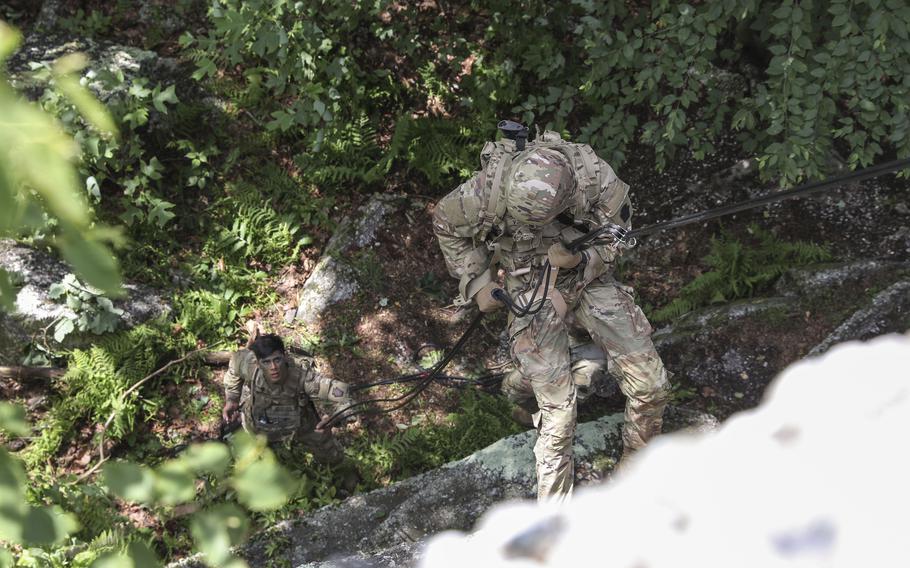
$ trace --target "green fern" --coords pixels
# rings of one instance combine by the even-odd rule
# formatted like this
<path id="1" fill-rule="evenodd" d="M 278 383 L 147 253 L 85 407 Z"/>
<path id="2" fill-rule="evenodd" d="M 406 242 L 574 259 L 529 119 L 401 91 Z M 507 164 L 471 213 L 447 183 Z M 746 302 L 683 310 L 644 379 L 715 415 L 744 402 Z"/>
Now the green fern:
<path id="1" fill-rule="evenodd" d="M 38 435 L 23 453 L 24 460 L 30 469 L 44 462 L 56 453 L 61 446 L 74 432 L 78 423 L 84 419 L 101 425 L 115 409 L 117 414 L 105 433 L 107 439 L 118 440 L 133 429 L 140 408 L 141 390 L 134 392 L 126 401 L 121 401 L 122 394 L 134 384 L 152 372 L 158 366 L 161 354 L 176 350 L 179 346 L 167 326 L 159 323 L 139 326 L 128 331 L 105 337 L 88 349 L 76 350 L 70 355 L 66 373 L 58 384 L 59 397 L 37 428 Z M 181 365 L 173 369 L 171 373 L 179 373 Z"/>
<path id="2" fill-rule="evenodd" d="M 229 225 L 221 228 L 216 239 L 215 246 L 219 252 L 237 259 L 255 259 L 263 263 L 283 265 L 294 260 L 304 242 L 297 235 L 299 228 L 291 219 L 279 215 L 269 204 L 240 204 Z"/>
<path id="3" fill-rule="evenodd" d="M 375 168 L 383 153 L 378 141 L 378 135 L 375 122 L 364 114 L 351 121 L 334 123 L 326 132 L 324 140 L 316 148 L 295 157 L 294 161 L 306 181 L 331 191 L 341 191 L 352 185 L 371 185 L 380 179 Z"/>
<path id="4" fill-rule="evenodd" d="M 468 123 L 446 118 L 401 116 L 396 122 L 386 145 L 382 145 L 374 122 L 363 114 L 359 119 L 328 131 L 324 143 L 310 153 L 298 155 L 295 161 L 306 180 L 331 190 L 346 190 L 350 185 L 371 186 L 385 179 L 397 165 L 423 175 L 434 188 L 445 187 L 470 174 L 478 165 L 477 151 L 492 133 L 488 130 L 469 127 Z"/>
<path id="5" fill-rule="evenodd" d="M 406 116 L 398 120 L 389 146 L 383 158 L 376 166 L 374 175 L 381 176 L 387 174 L 395 160 L 403 160 L 409 170 L 421 173 L 429 182 L 431 186 L 438 187 L 450 185 L 457 180 L 468 176 L 479 165 L 477 149 L 486 141 L 488 133 L 483 130 L 475 130 L 452 119 L 433 117 L 413 118 Z"/>
<path id="6" fill-rule="evenodd" d="M 682 288 L 679 296 L 669 304 L 651 314 L 650 318 L 656 322 L 673 320 L 698 307 L 714 303 L 721 303 L 740 298 L 750 297 L 767 289 L 775 283 L 780 276 L 793 267 L 829 260 L 832 256 L 824 247 L 803 241 L 787 242 L 753 224 L 747 229 L 755 242 L 751 245 L 744 244 L 724 232 L 720 238 L 712 239 L 710 252 L 703 260 L 712 268 Z"/>

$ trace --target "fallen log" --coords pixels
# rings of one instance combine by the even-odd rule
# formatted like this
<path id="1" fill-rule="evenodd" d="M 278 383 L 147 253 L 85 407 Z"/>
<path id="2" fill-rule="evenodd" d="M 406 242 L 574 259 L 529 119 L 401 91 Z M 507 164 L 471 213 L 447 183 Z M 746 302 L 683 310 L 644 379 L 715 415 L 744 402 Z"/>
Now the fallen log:
<path id="1" fill-rule="evenodd" d="M 0 378 L 7 378 L 15 380 L 31 380 L 50 381 L 62 377 L 66 372 L 66 368 L 54 367 L 10 366 L 0 366 Z M 204 363 L 211 366 L 224 366 L 229 363 L 232 351 L 218 351 L 207 353 L 203 356 Z"/>
<path id="2" fill-rule="evenodd" d="M 0 378 L 10 378 L 16 380 L 35 380 L 48 381 L 62 377 L 66 373 L 66 368 L 46 367 L 16 366 L 0 366 Z"/>

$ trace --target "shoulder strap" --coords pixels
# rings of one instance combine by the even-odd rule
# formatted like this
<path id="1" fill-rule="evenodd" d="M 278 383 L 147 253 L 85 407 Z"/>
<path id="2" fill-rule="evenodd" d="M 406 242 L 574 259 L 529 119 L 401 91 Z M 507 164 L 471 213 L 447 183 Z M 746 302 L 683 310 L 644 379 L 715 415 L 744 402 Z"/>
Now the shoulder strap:
<path id="1" fill-rule="evenodd" d="M 497 142 L 489 142 L 485 145 L 481 155 L 481 161 L 484 166 L 484 181 L 489 197 L 481 214 L 482 222 L 476 237 L 482 242 L 486 239 L 492 227 L 502 220 L 505 213 L 506 205 L 505 192 L 503 179 L 510 169 L 513 156 L 516 152 L 514 141 L 505 139 Z"/>

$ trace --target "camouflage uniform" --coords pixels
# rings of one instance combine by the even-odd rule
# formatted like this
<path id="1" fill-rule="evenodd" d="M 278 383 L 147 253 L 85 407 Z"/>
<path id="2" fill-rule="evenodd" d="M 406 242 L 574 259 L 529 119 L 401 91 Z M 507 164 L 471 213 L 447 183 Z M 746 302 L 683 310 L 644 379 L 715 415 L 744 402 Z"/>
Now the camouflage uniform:
<path id="1" fill-rule="evenodd" d="M 518 318 L 510 313 L 508 327 L 512 357 L 518 371 L 507 376 L 502 389 L 511 399 L 534 414 L 539 436 L 535 448 L 539 499 L 565 499 L 571 494 L 573 479 L 572 447 L 576 418 L 576 380 L 582 382 L 600 368 L 573 357 L 570 350 L 580 342 L 576 338 L 587 335 L 607 354 L 627 401 L 623 437 L 625 452 L 632 453 L 660 431 L 669 387 L 667 373 L 650 338 L 651 326 L 633 299 L 632 290 L 613 279 L 610 268 L 618 252 L 607 244 L 587 248 L 585 261 L 573 269 L 552 270 L 550 288 L 542 291 L 546 298 L 539 313 Z M 627 186 L 587 145 L 564 143 L 555 132 L 546 132 L 519 153 L 510 139 L 487 144 L 480 157 L 483 169 L 440 201 L 435 210 L 434 227 L 450 273 L 460 280 L 461 299 L 466 302 L 491 281 L 497 266 L 505 271 L 505 290 L 522 305 L 528 302 L 550 245 L 558 241 L 566 243 L 584 234 L 561 216 L 535 226 L 517 220 L 535 217 L 537 207 L 565 212 L 574 221 L 585 221 L 589 226 L 610 222 L 630 229 L 631 208 Z M 554 173 L 553 162 L 561 162 L 569 180 Z M 552 187 L 565 187 L 569 200 L 562 204 L 565 195 L 553 195 Z"/>
<path id="2" fill-rule="evenodd" d="M 224 381 L 226 400 L 239 402 L 243 428 L 250 433 L 265 435 L 270 442 L 293 440 L 299 442 L 320 461 L 329 465 L 339 465 L 344 459 L 343 450 L 330 432 L 316 432 L 315 427 L 321 418 L 314 404 L 314 399 L 327 404 L 332 414 L 351 405 L 348 384 L 321 376 L 310 359 L 285 357 L 287 365 L 284 379 L 276 384 L 269 382 L 264 376 L 253 352 L 248 349 L 241 349 L 233 354 Z"/>

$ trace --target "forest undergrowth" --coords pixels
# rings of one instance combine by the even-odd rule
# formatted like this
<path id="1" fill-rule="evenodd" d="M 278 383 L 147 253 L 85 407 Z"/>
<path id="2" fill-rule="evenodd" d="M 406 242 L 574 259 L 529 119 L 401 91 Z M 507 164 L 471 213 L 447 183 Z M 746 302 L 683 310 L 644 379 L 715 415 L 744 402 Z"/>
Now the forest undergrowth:
<path id="1" fill-rule="evenodd" d="M 17 527 L 51 527 L 46 534 L 17 534 L 0 561 L 27 566 L 100 566 L 116 557 L 159 563 L 201 549 L 213 566 L 236 563 L 227 546 L 242 542 L 251 530 L 340 500 L 338 475 L 308 454 L 239 436 L 228 447 L 219 443 L 222 374 L 193 354 L 200 350 L 232 350 L 244 342 L 244 324 L 252 318 L 314 353 L 323 367 L 355 385 L 419 369 L 410 357 L 426 341 L 439 348 L 454 341 L 467 322 L 446 307 L 457 290 L 444 268 L 428 222 L 433 202 L 475 170 L 480 146 L 494 137 L 497 120 L 509 117 L 589 143 L 618 170 L 636 160 L 664 169 L 684 155 L 698 161 L 714 153 L 721 137 L 733 132 L 742 151 L 756 158 L 762 181 L 789 185 L 827 175 L 833 156 L 852 169 L 881 158 L 909 156 L 907 79 L 910 75 L 910 9 L 897 0 L 805 3 L 734 0 L 701 4 L 532 2 L 518 12 L 507 2 L 390 3 L 160 0 L 146 2 L 141 15 L 133 2 L 64 1 L 54 30 L 37 30 L 39 14 L 25 1 L 0 8 L 0 19 L 20 27 L 27 38 L 53 32 L 105 45 L 116 43 L 175 58 L 170 73 L 130 75 L 106 65 L 74 71 L 103 105 L 118 135 L 106 134 L 67 91 L 67 76 L 48 62 L 27 62 L 12 73 L 14 87 L 30 96 L 78 145 L 77 175 L 91 218 L 100 226 L 117 228 L 101 239 L 114 247 L 124 279 L 164 290 L 171 306 L 168 315 L 126 330 L 107 294 L 74 276 L 54 290 L 75 315 L 56 321 L 47 338 L 36 338 L 24 363 L 67 367 L 27 415 L 0 405 L 4 441 L 24 441 L 20 450 L 0 454 L 7 476 L 0 488 L 27 505 L 13 516 Z M 481 391 L 433 388 L 411 408 L 350 427 L 339 435 L 369 490 L 442 465 L 518 431 L 504 399 Z M 686 286 L 691 266 L 667 276 L 676 286 L 646 303 L 655 319 L 673 319 L 698 306 L 760 294 L 788 267 L 831 258 L 827 249 L 739 225 L 701 247 L 700 276 Z M 355 251 L 350 259 L 361 286 L 356 296 L 312 330 L 283 320 L 339 221 L 376 192 L 404 195 L 406 222 L 382 232 L 377 247 Z M 496 361 L 499 318 L 485 328 L 458 362 L 458 371 L 474 377 Z M 57 243 L 67 224 L 37 205 L 16 238 L 42 249 Z M 89 346 L 72 350 L 61 347 L 71 332 L 97 335 Z M 3 392 L 20 404 L 35 392 L 7 382 Z M 67 511 L 55 525 L 30 520 L 44 511 Z M 402 394 L 401 386 L 383 386 L 375 396 Z M 265 478 L 274 491 L 253 494 Z"/>

